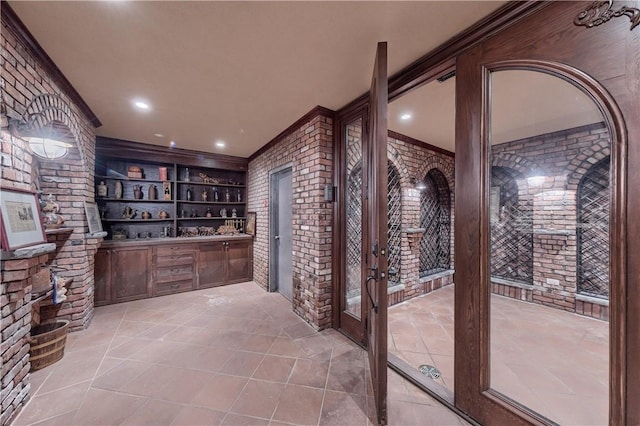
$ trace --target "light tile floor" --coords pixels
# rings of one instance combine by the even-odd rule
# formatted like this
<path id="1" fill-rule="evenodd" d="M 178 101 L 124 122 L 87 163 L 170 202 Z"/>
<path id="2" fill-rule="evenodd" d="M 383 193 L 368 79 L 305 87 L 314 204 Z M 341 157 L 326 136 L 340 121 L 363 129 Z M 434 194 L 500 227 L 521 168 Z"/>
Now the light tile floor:
<path id="1" fill-rule="evenodd" d="M 279 294 L 267 293 L 253 283 L 246 283 L 96 308 L 91 326 L 87 330 L 69 334 L 64 358 L 56 364 L 31 374 L 32 397 L 12 425 L 309 425 L 370 425 L 372 417 L 371 390 L 368 381 L 366 353 L 338 332 L 329 330 L 318 333 L 292 312 L 290 303 Z M 465 425 L 464 421 L 389 369 L 389 425 Z"/>
<path id="2" fill-rule="evenodd" d="M 606 425 L 608 421 L 608 323 L 556 309 L 499 296 L 491 295 L 491 382 L 493 388 L 560 424 L 571 425 Z M 388 314 L 389 350 L 417 369 L 422 363 L 436 366 L 443 375 L 436 381 L 453 391 L 454 317 L 454 286 L 449 286 L 391 307 Z"/>

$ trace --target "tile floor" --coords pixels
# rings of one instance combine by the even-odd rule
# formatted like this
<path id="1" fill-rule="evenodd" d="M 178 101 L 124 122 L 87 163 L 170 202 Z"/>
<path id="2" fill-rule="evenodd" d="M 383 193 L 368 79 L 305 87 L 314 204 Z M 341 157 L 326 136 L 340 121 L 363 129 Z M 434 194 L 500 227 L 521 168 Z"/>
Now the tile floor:
<path id="1" fill-rule="evenodd" d="M 575 425 L 604 425 L 608 423 L 608 323 L 556 309 L 499 296 L 493 295 L 491 301 L 491 382 L 493 388 L 560 424 Z M 449 286 L 389 308 L 389 351 L 417 368 L 422 364 L 429 364 L 437 367 L 443 375 L 436 381 L 453 391 L 454 315 L 454 286 Z"/>
<path id="2" fill-rule="evenodd" d="M 365 351 L 333 329 L 317 333 L 292 312 L 290 303 L 279 294 L 266 293 L 254 283 L 246 283 L 96 308 L 92 324 L 87 330 L 69 334 L 64 358 L 56 364 L 31 374 L 32 397 L 12 425 L 297 425 L 372 425 L 372 404 Z M 389 369 L 389 425 L 465 425 L 464 421 Z"/>

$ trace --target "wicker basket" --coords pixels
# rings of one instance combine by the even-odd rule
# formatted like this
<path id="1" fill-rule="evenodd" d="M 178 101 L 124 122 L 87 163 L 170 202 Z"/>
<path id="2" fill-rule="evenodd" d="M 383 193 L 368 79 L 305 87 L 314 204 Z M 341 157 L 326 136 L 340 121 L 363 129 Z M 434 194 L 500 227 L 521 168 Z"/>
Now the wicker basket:
<path id="1" fill-rule="evenodd" d="M 44 323 L 32 328 L 30 342 L 30 352 L 31 371 L 35 371 L 48 366 L 58 361 L 63 357 L 67 334 L 67 330 L 69 322 L 68 320 L 57 320 L 59 321 L 48 323 Z"/>

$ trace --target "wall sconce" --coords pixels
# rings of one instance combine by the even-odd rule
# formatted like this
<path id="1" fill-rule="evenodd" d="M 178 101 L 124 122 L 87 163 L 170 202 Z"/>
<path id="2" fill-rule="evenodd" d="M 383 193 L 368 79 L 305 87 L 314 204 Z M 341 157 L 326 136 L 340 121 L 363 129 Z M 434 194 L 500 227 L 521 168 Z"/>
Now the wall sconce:
<path id="1" fill-rule="evenodd" d="M 414 177 L 411 177 L 410 180 L 410 184 L 416 189 L 420 191 L 425 190 L 427 187 L 424 181 L 422 180 L 418 180 Z"/>
<path id="2" fill-rule="evenodd" d="M 13 135 L 26 141 L 34 154 L 39 157 L 50 160 L 62 158 L 68 154 L 68 150 L 74 145 L 66 142 L 67 138 L 67 132 L 56 126 L 54 122 L 48 116 L 62 112 L 63 110 L 56 107 L 48 106 L 38 112 L 28 112 L 32 109 L 32 105 L 36 105 L 36 109 L 40 104 L 37 102 L 39 97 L 35 97 L 31 102 L 20 119 L 11 119 L 10 122 Z"/>
<path id="3" fill-rule="evenodd" d="M 546 177 L 542 175 L 534 175 L 526 178 L 527 182 L 528 185 L 532 187 L 538 187 L 544 184 Z"/>
<path id="4" fill-rule="evenodd" d="M 15 125 L 15 135 L 20 138 L 25 140 L 28 144 L 32 152 L 39 157 L 50 160 L 62 158 L 68 154 L 68 151 L 73 145 L 63 141 L 64 137 L 56 129 L 52 122 L 40 127 L 34 125 L 36 120 L 24 122 L 22 120 Z"/>

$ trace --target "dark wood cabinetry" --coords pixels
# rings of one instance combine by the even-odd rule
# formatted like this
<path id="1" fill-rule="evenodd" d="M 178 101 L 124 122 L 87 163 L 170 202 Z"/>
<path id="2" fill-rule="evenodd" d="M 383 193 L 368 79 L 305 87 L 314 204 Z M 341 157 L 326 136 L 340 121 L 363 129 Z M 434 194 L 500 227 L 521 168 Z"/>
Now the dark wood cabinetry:
<path id="1" fill-rule="evenodd" d="M 129 239 L 213 235 L 223 226 L 240 231 L 244 230 L 246 211 L 246 181 L 247 159 L 195 152 L 103 138 L 97 138 L 95 174 L 96 200 L 101 212 L 103 227 L 108 233 L 107 239 Z"/>
<path id="2" fill-rule="evenodd" d="M 216 237 L 180 238 L 169 238 L 146 241 L 106 241 L 98 251 L 95 258 L 95 301 L 96 306 L 126 301 L 248 281 L 252 279 L 252 259 L 253 241 L 250 236 L 240 236 L 228 237 L 218 236 Z"/>
<path id="3" fill-rule="evenodd" d="M 230 235 L 215 235 L 216 231 L 243 230 L 246 213 L 246 181 L 247 159 L 156 146 L 98 137 L 96 148 L 96 200 L 101 210 L 103 226 L 109 235 L 95 256 L 95 306 L 247 281 L 253 278 L 252 264 L 253 244 L 252 237 L 241 233 Z"/>
<path id="4" fill-rule="evenodd" d="M 148 266 L 151 260 L 150 249 L 138 247 L 124 247 L 116 250 L 112 250 L 111 258 L 112 276 L 112 290 L 114 302 L 122 302 L 149 297 L 151 293 L 150 272 Z"/>

